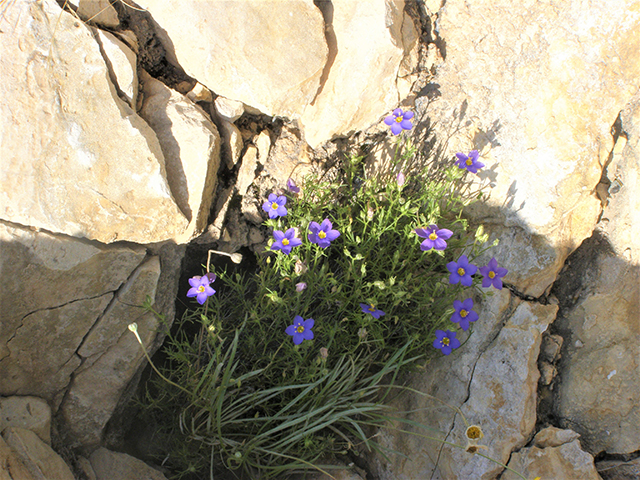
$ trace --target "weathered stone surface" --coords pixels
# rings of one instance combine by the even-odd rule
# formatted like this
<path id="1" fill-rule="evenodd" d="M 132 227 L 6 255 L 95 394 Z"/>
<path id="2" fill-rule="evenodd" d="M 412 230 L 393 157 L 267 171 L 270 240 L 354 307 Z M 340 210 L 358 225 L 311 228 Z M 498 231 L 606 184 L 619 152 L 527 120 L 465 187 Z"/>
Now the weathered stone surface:
<path id="1" fill-rule="evenodd" d="M 16 396 L 0 398 L 0 431 L 2 431 L 7 427 L 12 426 L 24 428 L 33 431 L 47 444 L 51 444 L 51 410 L 48 404 L 40 398 L 27 396 L 22 397 Z"/>
<path id="2" fill-rule="evenodd" d="M 77 13 L 80 18 L 85 21 L 90 21 L 105 27 L 117 27 L 119 24 L 118 14 L 112 6 L 113 0 L 79 0 Z"/>
<path id="3" fill-rule="evenodd" d="M 284 188 L 289 177 L 293 178 L 300 186 L 305 176 L 311 172 L 311 152 L 308 145 L 302 140 L 299 132 L 290 128 L 283 126 L 269 151 L 269 156 L 264 164 L 262 176 L 267 176 L 271 179 L 271 183 L 266 189 L 270 189 L 276 186 Z"/>
<path id="4" fill-rule="evenodd" d="M 552 283 L 568 254 L 591 234 L 601 208 L 593 192 L 613 143 L 610 131 L 618 113 L 639 88 L 640 68 L 636 53 L 640 47 L 639 29 L 640 13 L 632 0 L 621 2 L 614 11 L 604 4 L 586 4 L 577 0 L 555 5 L 547 2 L 482 0 L 475 2 L 448 2 L 439 10 L 438 33 L 446 42 L 446 58 L 439 67 L 429 94 L 417 100 L 418 111 L 431 118 L 442 142 L 448 142 L 449 155 L 478 148 L 487 167 L 479 177 L 495 184 L 491 194 L 491 204 L 497 208 L 492 212 L 485 209 L 479 212 L 480 219 L 504 225 L 497 233 L 502 242 L 496 255 L 510 270 L 508 280 L 520 290 L 537 297 Z M 527 241 L 542 248 L 528 246 Z"/>
<path id="5" fill-rule="evenodd" d="M 6 443 L 0 436 L 0 480 L 34 480 L 34 478 L 29 471 L 20 458 Z"/>
<path id="6" fill-rule="evenodd" d="M 138 93 L 137 61 L 135 53 L 126 45 L 112 34 L 100 29 L 95 29 L 100 45 L 108 61 L 107 66 L 112 74 L 111 80 L 120 90 L 125 95 L 131 107 L 135 109 Z"/>
<path id="7" fill-rule="evenodd" d="M 168 181 L 177 205 L 189 221 L 187 229 L 174 237 L 177 243 L 185 243 L 205 229 L 217 182 L 217 173 L 220 163 L 220 154 L 221 140 L 216 128 L 203 110 L 186 97 L 145 73 L 142 77 L 145 99 L 139 115 L 156 131 L 164 157 Z"/>
<path id="8" fill-rule="evenodd" d="M 596 467 L 603 480 L 637 480 L 640 476 L 640 458 L 628 461 L 621 461 L 617 460 L 613 461 L 602 461 L 597 463 Z"/>
<path id="9" fill-rule="evenodd" d="M 255 172 L 258 164 L 258 149 L 253 145 L 249 145 L 246 150 L 242 159 L 242 163 L 239 169 L 236 182 L 236 186 L 240 195 L 245 195 L 256 176 Z"/>
<path id="10" fill-rule="evenodd" d="M 325 72 L 326 77 L 318 94 L 311 105 L 307 106 L 301 118 L 305 139 L 313 148 L 336 135 L 341 135 L 368 127 L 395 106 L 401 100 L 397 84 L 398 69 L 403 59 L 416 46 L 417 36 L 413 23 L 404 12 L 404 0 L 368 1 L 357 1 L 343 0 L 321 3 L 321 7 L 330 10 L 325 12 L 325 19 L 331 19 L 327 34 L 330 55 Z"/>
<path id="11" fill-rule="evenodd" d="M 0 269 L 3 273 L 0 291 L 0 354 L 0 393 L 4 395 L 38 395 L 50 401 L 68 382 L 70 374 L 81 360 L 75 353 L 85 336 L 111 300 L 114 292 L 120 288 L 145 256 L 145 249 L 120 246 L 96 246 L 88 242 L 28 230 L 0 223 Z"/>
<path id="12" fill-rule="evenodd" d="M 640 399 L 637 394 L 640 389 L 640 200 L 638 193 L 640 146 L 640 94 L 621 114 L 622 126 L 628 138 L 619 155 L 614 155 L 608 168 L 608 176 L 612 182 L 609 188 L 611 196 L 604 210 L 600 226 L 604 235 L 602 242 L 604 251 L 582 262 L 577 260 L 567 268 L 583 268 L 582 284 L 576 300 L 558 320 L 558 329 L 569 338 L 565 339 L 566 348 L 560 367 L 561 382 L 558 387 L 555 409 L 562 424 L 580 433 L 583 446 L 589 453 L 596 454 L 604 451 L 608 453 L 627 454 L 640 450 Z"/>
<path id="13" fill-rule="evenodd" d="M 135 458 L 123 453 L 114 452 L 104 448 L 98 448 L 89 458 L 92 469 L 96 476 L 96 480 L 129 480 L 133 479 L 140 480 L 166 480 L 164 474 L 154 469 L 143 462 Z"/>
<path id="14" fill-rule="evenodd" d="M 19 457 L 34 480 L 75 480 L 73 475 L 70 469 L 62 459 L 50 446 L 45 443 L 33 432 L 29 430 L 17 427 L 9 427 L 1 433 L 5 442 Z"/>
<path id="15" fill-rule="evenodd" d="M 152 257 L 137 269 L 125 286 L 118 293 L 115 300 L 87 335 L 83 344 L 78 350 L 78 354 L 83 361 L 82 365 L 76 370 L 73 381 L 60 407 L 64 420 L 69 443 L 73 446 L 81 445 L 85 447 L 99 444 L 103 430 L 127 385 L 144 360 L 143 352 L 133 333 L 128 330 L 129 323 L 135 318 L 140 336 L 148 352 L 160 326 L 160 320 L 152 314 L 146 313 L 141 315 L 138 306 L 143 304 L 146 296 L 155 297 L 155 289 L 160 273 L 160 263 L 158 257 Z"/>
<path id="16" fill-rule="evenodd" d="M 231 169 L 235 166 L 240 158 L 240 155 L 244 145 L 242 136 L 238 128 L 232 123 L 221 119 L 220 123 L 221 127 L 221 131 L 224 141 L 226 153 L 225 159 L 226 159 L 227 168 Z"/>
<path id="17" fill-rule="evenodd" d="M 62 11 L 55 1 L 19 0 L 3 11 L 4 20 L 12 26 L 12 34 L 0 36 L 0 131 L 0 219 L 109 243 L 116 240 L 127 240 L 142 243 L 159 241 L 174 237 L 185 231 L 187 220 L 175 204 L 165 178 L 163 155 L 155 133 L 116 93 L 97 43 L 89 28 L 71 15 Z"/>
<path id="18" fill-rule="evenodd" d="M 541 430 L 534 440 L 534 446 L 515 452 L 507 466 L 529 478 L 540 477 L 544 479 L 583 480 L 602 480 L 596 470 L 592 456 L 582 450 L 574 432 L 563 430 L 552 433 Z M 505 480 L 514 480 L 521 478 L 507 469 L 501 477 Z M 542 434 L 551 446 L 538 445 L 538 437 Z M 559 433 L 559 437 L 552 440 L 548 437 L 552 437 Z M 567 435 L 563 432 L 572 432 Z M 568 441 L 567 437 L 573 438 Z"/>
<path id="19" fill-rule="evenodd" d="M 263 165 L 267 160 L 269 153 L 271 145 L 271 141 L 269 133 L 267 130 L 263 130 L 254 140 L 254 144 L 258 150 L 258 158 Z"/>
<path id="20" fill-rule="evenodd" d="M 303 108 L 312 101 L 318 89 L 327 54 L 322 15 L 311 0 L 293 0 L 285 2 L 266 2 L 262 0 L 246 0 L 234 3 L 231 9 L 227 3 L 214 0 L 192 0 L 170 3 L 159 0 L 142 0 L 137 3 L 148 10 L 167 36 L 164 43 L 168 50 L 174 50 L 176 59 L 186 72 L 217 94 L 249 105 L 268 115 L 291 116 L 302 113 Z M 184 29 L 188 25 L 190 35 L 184 35 Z"/>
<path id="21" fill-rule="evenodd" d="M 523 446 L 535 426 L 537 384 L 539 375 L 537 361 L 542 333 L 554 319 L 557 307 L 526 303 L 512 298 L 507 292 L 502 291 L 485 300 L 474 333 L 464 347 L 456 351 L 457 358 L 443 357 L 432 362 L 424 376 L 416 379 L 414 388 L 440 400 L 435 401 L 426 396 L 412 395 L 400 406 L 399 410 L 420 410 L 420 414 L 413 414 L 409 418 L 441 432 L 437 434 L 416 428 L 415 433 L 459 444 L 464 448 L 444 446 L 436 441 L 426 441 L 424 437 L 396 433 L 392 428 L 385 430 L 382 440 L 385 445 L 408 454 L 408 458 L 399 456 L 391 456 L 391 463 L 375 458 L 377 473 L 383 480 L 412 480 L 418 478 L 427 478 L 452 480 L 473 478 L 491 480 L 501 471 L 501 467 L 486 459 L 466 453 L 465 423 L 454 409 L 459 408 L 469 423 L 481 426 L 486 437 L 479 443 L 488 447 L 480 452 L 504 463 L 513 449 Z M 399 428 L 406 430 L 406 426 L 398 424 Z"/>
<path id="22" fill-rule="evenodd" d="M 220 118 L 229 122 L 234 122 L 243 115 L 244 111 L 244 105 L 241 101 L 231 100 L 221 96 L 218 96 L 214 102 L 215 111 Z"/>

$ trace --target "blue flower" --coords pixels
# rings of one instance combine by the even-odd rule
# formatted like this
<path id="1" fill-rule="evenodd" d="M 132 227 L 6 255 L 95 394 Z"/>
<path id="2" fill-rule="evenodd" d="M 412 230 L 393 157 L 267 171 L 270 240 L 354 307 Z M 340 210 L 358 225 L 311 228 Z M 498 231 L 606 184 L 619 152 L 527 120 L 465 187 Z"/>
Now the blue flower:
<path id="1" fill-rule="evenodd" d="M 340 231 L 332 229 L 332 224 L 329 219 L 325 219 L 320 225 L 316 222 L 311 222 L 309 226 L 309 231 L 312 233 L 308 235 L 308 240 L 324 248 L 328 247 L 332 241 L 336 239 L 340 236 Z"/>
<path id="2" fill-rule="evenodd" d="M 378 319 L 386 314 L 382 311 L 378 309 L 376 309 L 374 305 L 370 305 L 363 303 L 359 304 L 361 308 L 363 313 L 372 315 L 374 318 Z"/>
<path id="3" fill-rule="evenodd" d="M 268 201 L 265 202 L 262 207 L 264 211 L 268 213 L 270 219 L 274 219 L 280 217 L 287 216 L 287 210 L 284 205 L 288 202 L 285 196 L 278 196 L 272 193 L 268 197 Z"/>
<path id="4" fill-rule="evenodd" d="M 455 311 L 451 318 L 451 321 L 458 324 L 464 331 L 468 330 L 470 322 L 474 322 L 478 320 L 479 316 L 476 312 L 472 310 L 474 303 L 472 298 L 468 298 L 463 301 L 455 300 L 453 304 Z"/>
<path id="5" fill-rule="evenodd" d="M 300 191 L 300 187 L 297 186 L 295 182 L 292 178 L 289 178 L 287 181 L 287 187 L 289 191 L 295 194 L 298 194 Z"/>
<path id="6" fill-rule="evenodd" d="M 215 274 L 209 273 L 203 277 L 195 276 L 188 280 L 192 288 L 187 292 L 187 297 L 196 297 L 196 300 L 202 305 L 205 303 L 208 297 L 216 293 L 216 291 L 208 285 L 216 279 Z"/>
<path id="7" fill-rule="evenodd" d="M 294 317 L 294 323 L 286 328 L 285 333 L 293 337 L 293 343 L 297 345 L 301 344 L 305 340 L 310 340 L 314 338 L 314 334 L 311 330 L 314 325 L 314 319 L 310 318 L 311 319 L 304 320 L 300 315 Z"/>
<path id="8" fill-rule="evenodd" d="M 447 229 L 438 229 L 437 225 L 430 225 L 427 229 L 421 228 L 416 229 L 415 232 L 419 237 L 426 238 L 421 244 L 421 250 L 427 251 L 433 248 L 436 250 L 444 250 L 447 246 L 445 240 L 450 238 L 453 234 L 453 232 Z"/>
<path id="9" fill-rule="evenodd" d="M 472 284 L 472 280 L 471 276 L 476 273 L 477 269 L 475 265 L 470 264 L 466 255 L 461 255 L 457 262 L 450 262 L 447 264 L 447 268 L 451 273 L 449 279 L 450 284 L 455 284 L 459 283 L 464 286 L 470 287 Z"/>
<path id="10" fill-rule="evenodd" d="M 501 277 L 504 277 L 508 272 L 508 270 L 504 268 L 498 267 L 496 258 L 492 258 L 489 262 L 487 266 L 479 268 L 479 272 L 484 276 L 482 283 L 482 287 L 486 288 L 492 285 L 497 289 L 501 290 L 503 286 Z"/>
<path id="11" fill-rule="evenodd" d="M 414 114 L 411 110 L 403 113 L 402 109 L 398 108 L 393 111 L 392 115 L 388 116 L 384 119 L 384 123 L 391 127 L 392 135 L 397 135 L 403 130 L 409 130 L 414 126 L 410 120 L 413 118 Z"/>
<path id="12" fill-rule="evenodd" d="M 271 245 L 271 250 L 281 250 L 284 254 L 289 255 L 293 247 L 301 246 L 302 242 L 300 239 L 295 237 L 295 228 L 290 228 L 285 232 L 274 230 L 273 233 L 274 238 L 276 241 Z"/>
<path id="13" fill-rule="evenodd" d="M 433 343 L 434 347 L 441 350 L 444 355 L 449 355 L 452 351 L 460 346 L 460 341 L 456 337 L 456 333 L 449 330 L 444 331 L 442 330 L 436 330 L 435 334 L 437 339 Z"/>
<path id="14" fill-rule="evenodd" d="M 465 169 L 474 174 L 481 168 L 485 166 L 484 164 L 478 161 L 479 156 L 479 152 L 477 150 L 473 150 L 467 155 L 460 153 L 455 154 L 458 159 L 455 164 L 461 169 Z"/>

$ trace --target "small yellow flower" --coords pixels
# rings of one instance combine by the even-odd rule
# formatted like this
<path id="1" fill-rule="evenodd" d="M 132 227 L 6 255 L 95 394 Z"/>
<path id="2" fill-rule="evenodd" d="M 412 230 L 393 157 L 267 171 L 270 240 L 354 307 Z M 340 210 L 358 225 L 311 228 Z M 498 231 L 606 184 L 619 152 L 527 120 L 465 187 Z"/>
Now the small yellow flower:
<path id="1" fill-rule="evenodd" d="M 468 439 L 473 440 L 478 440 L 483 438 L 484 436 L 480 426 L 476 425 L 470 425 L 466 430 L 466 435 Z"/>

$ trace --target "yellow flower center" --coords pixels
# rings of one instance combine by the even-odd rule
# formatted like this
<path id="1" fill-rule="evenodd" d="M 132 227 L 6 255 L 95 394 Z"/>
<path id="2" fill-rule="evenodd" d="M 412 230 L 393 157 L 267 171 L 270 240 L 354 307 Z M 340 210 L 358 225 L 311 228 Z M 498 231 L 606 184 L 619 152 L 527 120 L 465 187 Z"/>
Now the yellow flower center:
<path id="1" fill-rule="evenodd" d="M 470 439 L 475 440 L 479 439 L 483 437 L 483 434 L 480 427 L 475 425 L 472 425 L 467 428 L 466 433 L 467 437 Z"/>
<path id="2" fill-rule="evenodd" d="M 429 235 L 429 239 L 433 241 L 437 239 L 438 238 L 436 233 L 434 232 L 433 232 Z"/>
<path id="3" fill-rule="evenodd" d="M 318 234 L 318 236 L 321 240 L 322 239 L 326 238 L 326 233 L 324 231 L 320 231 Z"/>
<path id="4" fill-rule="evenodd" d="M 488 277 L 492 279 L 495 277 L 495 272 L 491 271 L 488 273 Z"/>
<path id="5" fill-rule="evenodd" d="M 300 325 L 299 325 L 296 330 L 299 333 L 303 333 L 305 329 L 304 330 L 304 326 Z"/>
<path id="6" fill-rule="evenodd" d="M 275 202 L 273 202 L 271 206 L 272 209 L 277 210 L 279 207 L 279 205 Z"/>
<path id="7" fill-rule="evenodd" d="M 282 245 L 285 246 L 286 246 L 290 243 L 288 239 L 287 238 L 283 238 L 282 241 Z"/>
<path id="8" fill-rule="evenodd" d="M 463 319 L 464 318 L 468 315 L 468 311 L 467 311 L 463 309 L 461 310 L 460 311 L 460 315 Z"/>
<path id="9" fill-rule="evenodd" d="M 465 274 L 465 270 L 461 267 L 459 267 L 457 271 L 458 275 L 460 276 L 464 276 Z"/>
<path id="10" fill-rule="evenodd" d="M 472 159 L 470 158 L 469 157 L 466 161 L 466 164 L 469 166 L 471 166 L 473 163 Z"/>
<path id="11" fill-rule="evenodd" d="M 395 120 L 397 123 L 401 123 L 403 120 L 403 116 L 397 116 L 395 119 Z"/>
<path id="12" fill-rule="evenodd" d="M 205 287 L 201 285 L 201 286 L 198 287 L 197 291 L 200 292 L 200 293 L 205 291 Z"/>
<path id="13" fill-rule="evenodd" d="M 375 310 L 375 306 L 371 305 L 368 310 L 371 312 L 374 312 Z"/>
<path id="14" fill-rule="evenodd" d="M 450 343 L 450 339 L 448 337 L 444 337 L 441 341 L 441 344 L 444 346 L 448 346 Z"/>

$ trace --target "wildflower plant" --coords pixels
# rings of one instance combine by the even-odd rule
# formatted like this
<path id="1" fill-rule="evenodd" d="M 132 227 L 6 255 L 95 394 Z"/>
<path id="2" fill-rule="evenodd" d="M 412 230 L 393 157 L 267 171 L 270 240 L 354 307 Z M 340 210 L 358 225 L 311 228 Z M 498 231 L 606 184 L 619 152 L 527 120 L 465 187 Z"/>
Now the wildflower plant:
<path id="1" fill-rule="evenodd" d="M 363 157 L 352 156 L 337 164 L 332 176 L 312 175 L 298 186 L 288 181 L 289 198 L 271 193 L 263 205 L 265 224 L 275 239 L 256 258 L 257 270 L 250 275 L 234 269 L 218 270 L 218 294 L 202 296 L 203 280 L 189 282 L 201 307 L 187 312 L 181 324 L 200 326 L 197 336 L 170 335 L 166 352 L 170 360 L 162 378 L 169 379 L 150 393 L 148 414 L 164 420 L 179 411 L 169 435 L 180 452 L 169 457 L 174 469 L 213 476 L 220 472 L 234 469 L 243 478 L 280 478 L 285 474 L 314 470 L 330 473 L 332 458 L 358 456 L 358 449 L 384 451 L 365 433 L 369 427 L 381 427 L 392 417 L 383 400 L 395 389 L 400 376 L 441 354 L 455 356 L 477 316 L 465 290 L 481 280 L 473 277 L 478 268 L 470 263 L 484 248 L 482 241 L 468 241 L 468 224 L 462 215 L 462 207 L 473 199 L 464 193 L 464 173 L 452 162 L 441 164 L 435 175 L 427 153 L 404 147 L 395 165 L 400 168 L 406 158 L 414 156 L 424 162 L 419 169 L 403 169 L 402 182 L 396 172 L 390 177 L 365 175 Z M 397 110 L 385 120 L 395 134 L 412 129 L 413 113 Z M 502 271 L 490 262 L 487 278 L 501 278 Z M 298 238 L 296 231 L 309 233 Z"/>

